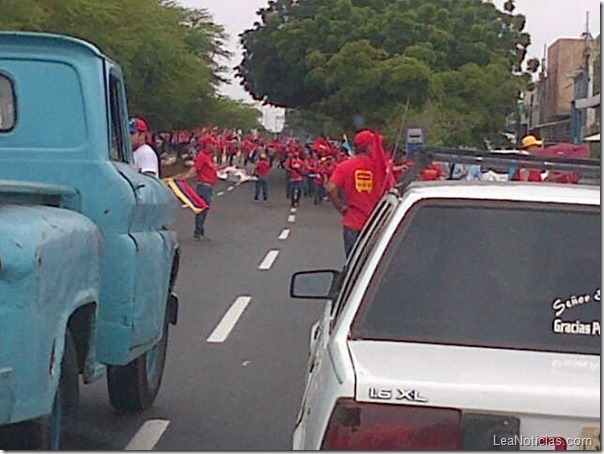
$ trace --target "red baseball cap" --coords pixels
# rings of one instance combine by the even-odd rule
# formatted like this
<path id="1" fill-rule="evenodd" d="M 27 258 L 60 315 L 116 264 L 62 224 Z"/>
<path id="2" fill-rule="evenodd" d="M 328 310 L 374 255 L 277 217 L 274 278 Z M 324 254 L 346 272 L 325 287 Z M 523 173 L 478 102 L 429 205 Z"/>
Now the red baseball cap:
<path id="1" fill-rule="evenodd" d="M 355 135 L 354 142 L 355 147 L 366 147 L 374 143 L 375 139 L 375 135 L 372 131 L 368 130 L 363 130 Z"/>
<path id="2" fill-rule="evenodd" d="M 139 118 L 132 118 L 129 124 L 130 134 L 133 134 L 137 132 L 144 133 L 145 133 L 149 132 L 149 128 L 147 124 L 143 119 Z"/>

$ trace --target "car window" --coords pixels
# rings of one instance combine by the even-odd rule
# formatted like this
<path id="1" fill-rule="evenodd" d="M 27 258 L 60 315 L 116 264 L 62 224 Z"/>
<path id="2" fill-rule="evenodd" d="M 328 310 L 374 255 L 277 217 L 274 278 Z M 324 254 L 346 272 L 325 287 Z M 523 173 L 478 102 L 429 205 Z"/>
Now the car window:
<path id="1" fill-rule="evenodd" d="M 15 94 L 13 84 L 9 77 L 0 73 L 0 132 L 8 132 L 14 128 L 16 120 L 16 111 Z"/>
<path id="2" fill-rule="evenodd" d="M 387 220 L 394 210 L 394 206 L 392 202 L 386 199 L 376 207 L 362 232 L 351 253 L 350 257 L 342 273 L 343 281 L 339 295 L 336 302 L 333 307 L 332 312 L 333 317 L 332 322 L 333 327 L 343 308 L 358 276 L 365 264 Z"/>
<path id="3" fill-rule="evenodd" d="M 548 204 L 513 204 L 502 202 L 466 202 L 462 205 L 442 201 L 417 205 L 403 223 L 390 244 L 364 298 L 351 330 L 352 338 L 432 343 L 593 354 L 600 354 L 601 223 L 599 207 L 574 209 Z"/>
<path id="4" fill-rule="evenodd" d="M 115 75 L 111 73 L 109 77 L 109 85 L 110 121 L 111 131 L 110 156 L 111 160 L 121 162 L 128 162 L 125 151 L 126 144 L 124 142 L 125 134 L 122 127 L 124 118 L 122 114 L 120 93 L 122 88 L 120 79 Z"/>

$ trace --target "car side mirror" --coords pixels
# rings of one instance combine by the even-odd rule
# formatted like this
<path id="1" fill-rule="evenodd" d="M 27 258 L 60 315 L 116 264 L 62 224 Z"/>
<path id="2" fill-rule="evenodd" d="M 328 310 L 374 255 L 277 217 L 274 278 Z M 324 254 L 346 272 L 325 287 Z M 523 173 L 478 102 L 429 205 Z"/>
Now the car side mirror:
<path id="1" fill-rule="evenodd" d="M 308 271 L 298 272 L 293 275 L 290 282 L 290 296 L 293 298 L 316 299 L 324 300 L 332 297 L 339 284 L 340 271 L 331 270 L 316 270 L 314 271 Z"/>

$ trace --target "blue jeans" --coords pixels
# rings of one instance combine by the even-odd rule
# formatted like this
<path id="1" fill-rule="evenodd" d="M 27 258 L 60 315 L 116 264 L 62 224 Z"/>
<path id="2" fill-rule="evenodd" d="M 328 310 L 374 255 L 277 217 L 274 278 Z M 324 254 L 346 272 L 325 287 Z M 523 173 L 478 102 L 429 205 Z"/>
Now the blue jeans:
<path id="1" fill-rule="evenodd" d="M 303 187 L 303 181 L 290 181 L 290 198 L 291 206 L 299 206 L 300 198 L 302 193 Z"/>
<path id="2" fill-rule="evenodd" d="M 196 189 L 197 194 L 205 200 L 208 205 L 212 204 L 211 203 L 213 192 L 213 187 L 210 185 L 202 183 L 198 183 Z M 204 226 L 208 211 L 207 209 L 200 214 L 195 216 L 195 235 L 205 235 L 205 231 Z"/>
<path id="3" fill-rule="evenodd" d="M 268 178 L 266 177 L 260 176 L 262 177 L 256 177 L 258 178 L 255 183 L 255 195 L 254 200 L 259 200 L 260 194 L 261 190 L 262 191 L 263 199 L 266 201 L 268 197 Z"/>
<path id="4" fill-rule="evenodd" d="M 343 227 L 343 234 L 345 254 L 347 258 L 348 258 L 359 235 L 361 231 L 351 229 L 347 227 Z"/>

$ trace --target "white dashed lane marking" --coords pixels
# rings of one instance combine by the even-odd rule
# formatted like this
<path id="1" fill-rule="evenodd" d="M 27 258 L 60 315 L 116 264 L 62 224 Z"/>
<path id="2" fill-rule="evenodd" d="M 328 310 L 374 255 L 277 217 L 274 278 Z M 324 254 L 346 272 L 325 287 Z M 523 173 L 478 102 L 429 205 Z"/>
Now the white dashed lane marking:
<path id="1" fill-rule="evenodd" d="M 296 219 L 296 216 L 295 215 L 292 215 L 288 216 L 288 222 L 290 223 L 294 223 Z"/>
<path id="2" fill-rule="evenodd" d="M 222 343 L 226 340 L 241 316 L 251 301 L 251 297 L 247 296 L 241 296 L 237 298 L 224 316 L 214 330 L 207 339 L 207 343 Z"/>
<path id="3" fill-rule="evenodd" d="M 163 434 L 171 422 L 167 420 L 149 420 L 144 423 L 125 448 L 125 450 L 141 451 L 148 450 L 152 450 L 160 439 Z"/>
<path id="4" fill-rule="evenodd" d="M 223 193 L 225 192 L 221 191 L 217 193 L 217 196 L 222 196 L 225 194 Z"/>
<path id="5" fill-rule="evenodd" d="M 228 190 L 229 192 L 234 190 L 234 186 L 231 186 L 227 188 L 227 192 Z"/>
<path id="6" fill-rule="evenodd" d="M 279 250 L 272 250 L 267 253 L 267 254 L 264 259 L 261 263 L 259 267 L 260 270 L 269 270 L 272 266 L 279 254 Z"/>
<path id="7" fill-rule="evenodd" d="M 285 240 L 289 237 L 290 233 L 290 229 L 284 229 L 281 233 L 278 239 L 281 240 Z"/>

